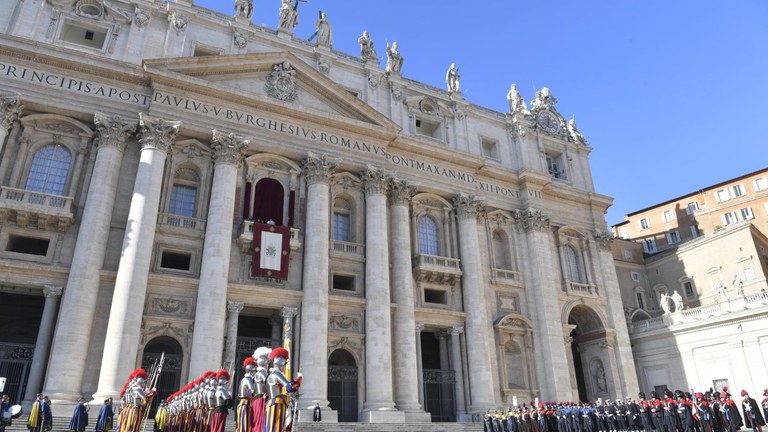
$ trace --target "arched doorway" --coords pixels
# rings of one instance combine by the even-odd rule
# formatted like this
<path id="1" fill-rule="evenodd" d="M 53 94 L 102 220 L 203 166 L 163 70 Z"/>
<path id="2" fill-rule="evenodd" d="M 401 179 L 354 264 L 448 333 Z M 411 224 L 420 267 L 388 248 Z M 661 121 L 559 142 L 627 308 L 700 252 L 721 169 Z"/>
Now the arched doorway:
<path id="1" fill-rule="evenodd" d="M 358 422 L 358 395 L 357 391 L 358 383 L 358 370 L 355 359 L 348 351 L 341 349 L 334 350 L 329 358 L 328 383 L 328 397 L 330 408 L 337 412 L 339 422 Z"/>
<path id="2" fill-rule="evenodd" d="M 569 333 L 572 339 L 571 350 L 573 368 L 572 375 L 576 383 L 576 390 L 579 400 L 583 401 L 592 400 L 609 396 L 609 389 L 608 374 L 606 370 L 604 344 L 606 336 L 605 328 L 602 321 L 595 311 L 586 305 L 577 305 L 570 312 L 568 318 L 568 326 L 573 330 Z"/>
<path id="3" fill-rule="evenodd" d="M 161 373 L 156 384 L 157 392 L 157 397 L 152 399 L 152 404 L 150 408 L 150 416 L 154 416 L 157 407 L 160 400 L 164 400 L 171 394 L 178 390 L 181 385 L 181 375 L 183 359 L 183 351 L 181 345 L 173 338 L 166 336 L 159 336 L 149 341 L 145 347 L 142 359 L 142 367 L 149 373 L 158 364 L 162 355 L 164 359 Z"/>

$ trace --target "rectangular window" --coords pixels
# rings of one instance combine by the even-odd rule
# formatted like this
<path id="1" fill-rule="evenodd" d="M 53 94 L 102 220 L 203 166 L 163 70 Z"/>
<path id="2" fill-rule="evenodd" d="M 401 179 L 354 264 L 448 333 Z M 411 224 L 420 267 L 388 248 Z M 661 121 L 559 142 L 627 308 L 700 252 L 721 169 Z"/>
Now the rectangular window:
<path id="1" fill-rule="evenodd" d="M 425 303 L 443 304 L 447 304 L 447 295 L 446 291 L 440 290 L 428 289 L 424 289 L 424 299 Z"/>
<path id="2" fill-rule="evenodd" d="M 649 229 L 650 227 L 650 223 L 648 219 L 647 218 L 643 218 L 640 220 L 640 224 L 641 230 Z"/>
<path id="3" fill-rule="evenodd" d="M 692 238 L 698 238 L 700 234 L 699 231 L 699 229 L 697 225 L 693 225 L 690 227 Z"/>
<path id="4" fill-rule="evenodd" d="M 768 178 L 764 177 L 760 178 L 755 179 L 755 188 L 757 191 L 761 191 L 767 189 L 768 189 Z"/>
<path id="5" fill-rule="evenodd" d="M 694 292 L 693 285 L 691 281 L 685 281 L 683 284 L 686 297 L 693 296 Z"/>
<path id="6" fill-rule="evenodd" d="M 88 24 L 67 20 L 65 20 L 62 26 L 60 36 L 60 40 L 66 42 L 83 46 L 96 49 L 103 49 L 107 36 L 107 30 L 102 28 L 89 28 Z"/>
<path id="7" fill-rule="evenodd" d="M 624 252 L 624 258 L 627 260 L 633 260 L 631 259 L 633 258 L 632 251 L 628 249 L 625 249 Z"/>
<path id="8" fill-rule="evenodd" d="M 638 308 L 643 309 L 644 309 L 644 303 L 643 294 L 639 292 L 635 294 L 637 299 Z"/>
<path id="9" fill-rule="evenodd" d="M 560 161 L 561 155 L 554 155 L 546 154 L 546 158 L 547 168 L 550 175 L 557 179 L 566 179 L 566 175 L 564 170 Z"/>
<path id="10" fill-rule="evenodd" d="M 173 252 L 169 251 L 163 251 L 161 257 L 160 268 L 186 271 L 190 271 L 191 267 L 191 255 L 186 253 Z"/>
<path id="11" fill-rule="evenodd" d="M 174 184 L 172 188 L 169 209 L 169 213 L 172 214 L 188 217 L 194 217 L 195 213 L 196 198 L 197 188 L 193 186 L 180 185 Z"/>
<path id="12" fill-rule="evenodd" d="M 698 209 L 698 203 L 696 202 L 691 202 L 687 204 L 686 209 L 686 213 L 687 215 L 691 215 L 695 213 Z"/>
<path id="13" fill-rule="evenodd" d="M 729 193 L 727 189 L 723 189 L 716 192 L 716 196 L 717 202 L 721 202 L 726 201 L 730 199 L 730 197 Z"/>
<path id="14" fill-rule="evenodd" d="M 754 218 L 754 215 L 752 211 L 751 207 L 748 207 L 740 209 L 741 219 L 742 220 L 749 220 Z"/>
<path id="15" fill-rule="evenodd" d="M 732 187 L 733 196 L 735 197 L 739 197 L 745 195 L 745 190 L 743 186 L 744 185 L 736 185 Z"/>
<path id="16" fill-rule="evenodd" d="M 674 214 L 672 210 L 667 210 L 663 212 L 663 218 L 664 222 L 670 222 L 674 220 Z"/>
<path id="17" fill-rule="evenodd" d="M 340 213 L 334 213 L 333 218 L 333 240 L 339 241 L 350 242 L 350 235 L 349 222 L 350 218 L 349 215 Z"/>
<path id="18" fill-rule="evenodd" d="M 636 282 L 639 282 L 640 280 L 640 274 L 637 272 L 631 272 L 631 279 Z"/>
<path id="19" fill-rule="evenodd" d="M 657 252 L 655 239 L 653 238 L 649 238 L 644 240 L 643 241 L 643 246 L 644 252 L 649 253 L 655 253 Z"/>
<path id="20" fill-rule="evenodd" d="M 738 217 L 736 213 L 734 212 L 729 212 L 722 215 L 725 225 L 730 225 L 735 223 L 738 222 Z"/>
<path id="21" fill-rule="evenodd" d="M 670 245 L 679 243 L 681 241 L 679 233 L 676 229 L 675 231 L 671 231 L 666 234 L 668 244 L 670 244 Z"/>
<path id="22" fill-rule="evenodd" d="M 354 276 L 352 276 L 333 274 L 333 280 L 332 285 L 334 290 L 351 291 L 355 291 L 355 280 Z"/>
<path id="23" fill-rule="evenodd" d="M 728 379 L 724 378 L 722 379 L 717 379 L 713 380 L 713 386 L 715 390 L 715 391 L 719 392 L 723 391 L 724 387 L 728 386 Z"/>
<path id="24" fill-rule="evenodd" d="M 441 132 L 440 123 L 433 121 L 422 119 L 415 119 L 415 131 L 416 135 L 424 136 L 433 138 L 438 139 L 442 139 Z"/>
<path id="25" fill-rule="evenodd" d="M 44 238 L 25 237 L 25 236 L 10 235 L 7 242 L 5 250 L 9 252 L 41 256 L 46 256 L 47 254 L 50 243 L 50 239 Z"/>

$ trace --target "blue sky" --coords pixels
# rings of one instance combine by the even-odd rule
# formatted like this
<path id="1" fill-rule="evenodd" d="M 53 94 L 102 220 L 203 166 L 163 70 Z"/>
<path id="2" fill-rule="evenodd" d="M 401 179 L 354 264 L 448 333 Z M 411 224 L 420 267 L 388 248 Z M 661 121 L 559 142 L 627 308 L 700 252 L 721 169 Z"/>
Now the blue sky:
<path id="1" fill-rule="evenodd" d="M 586 136 L 593 150 L 590 159 L 596 192 L 615 197 L 606 217 L 609 226 L 622 221 L 625 214 L 767 166 L 766 133 L 768 118 L 768 0 L 713 1 L 625 0 L 621 1 L 573 0 L 530 1 L 492 0 L 483 2 L 422 0 L 349 1 L 311 0 L 299 5 L 300 19 L 294 35 L 307 38 L 313 33 L 318 10 L 326 12 L 333 29 L 334 49 L 355 55 L 360 54 L 357 39 L 363 30 L 369 30 L 383 64 L 385 42 L 397 41 L 404 59 L 403 76 L 443 88 L 446 68 L 454 61 L 460 69 L 463 95 L 469 101 L 499 111 L 507 111 L 506 93 L 513 81 L 529 103 L 538 88 L 546 86 L 559 101 L 557 109 L 568 118 L 575 114 L 580 131 Z M 254 0 L 254 23 L 276 28 L 280 0 Z M 197 5 L 232 15 L 234 1 L 200 0 Z"/>

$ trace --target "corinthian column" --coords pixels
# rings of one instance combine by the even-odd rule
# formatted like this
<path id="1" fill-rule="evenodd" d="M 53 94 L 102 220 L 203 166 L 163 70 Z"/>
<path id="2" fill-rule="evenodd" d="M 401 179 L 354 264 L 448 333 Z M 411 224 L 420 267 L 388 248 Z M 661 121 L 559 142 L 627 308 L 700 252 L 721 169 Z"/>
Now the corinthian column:
<path id="1" fill-rule="evenodd" d="M 47 377 L 45 392 L 54 401 L 76 401 L 81 395 L 81 385 L 86 363 L 86 348 L 90 346 L 90 329 L 93 323 L 100 284 L 99 272 L 103 264 L 121 164 L 128 137 L 135 131 L 137 124 L 136 120 L 126 121 L 117 116 L 96 113 L 94 119 L 97 135 L 94 143 L 98 148 L 75 245 L 67 283 L 61 302 L 61 306 L 50 357 L 50 364 L 58 365 L 65 364 L 70 365 Z"/>
<path id="2" fill-rule="evenodd" d="M 118 268 L 107 329 L 98 386 L 94 399 L 100 400 L 110 397 L 117 397 L 123 382 L 135 366 L 141 330 L 141 325 L 154 239 L 166 157 L 178 134 L 181 122 L 164 120 L 139 114 L 139 142 L 141 146 L 140 159 L 123 242 L 122 253 Z"/>
<path id="3" fill-rule="evenodd" d="M 463 299 L 466 315 L 465 322 L 468 359 L 468 371 L 470 384 L 471 413 L 482 413 L 495 404 L 493 392 L 492 369 L 490 356 L 493 352 L 490 341 L 492 337 L 492 325 L 487 309 L 488 302 L 487 291 L 483 277 L 477 228 L 477 216 L 484 204 L 471 197 L 463 194 L 453 199 L 458 220 L 459 248 L 462 272 L 462 285 Z"/>
<path id="4" fill-rule="evenodd" d="M 227 294 L 233 226 L 232 214 L 234 210 L 238 167 L 243 157 L 243 151 L 251 141 L 233 133 L 227 134 L 213 130 L 211 146 L 214 154 L 214 171 L 202 258 L 190 362 L 189 376 L 197 376 L 222 363 L 223 337 L 224 332 Z"/>
<path id="5" fill-rule="evenodd" d="M 37 394 L 41 389 L 42 382 L 48 359 L 49 350 L 54 327 L 55 323 L 56 311 L 63 288 L 59 286 L 46 285 L 43 290 L 45 301 L 43 312 L 34 351 L 34 355 L 30 371 L 24 398 L 24 402 L 30 406 L 35 399 Z"/>
<path id="6" fill-rule="evenodd" d="M 231 370 L 239 366 L 237 363 L 239 359 L 236 358 L 237 341 L 239 314 L 244 308 L 244 302 L 227 300 L 227 308 L 228 314 L 227 321 L 226 344 L 224 357 L 225 361 L 224 364 L 228 366 Z"/>
<path id="7" fill-rule="evenodd" d="M 303 162 L 303 167 L 307 181 L 307 204 L 304 243 L 303 278 L 302 282 L 303 296 L 301 308 L 300 368 L 307 377 L 313 377 L 302 384 L 303 395 L 300 401 L 303 409 L 311 410 L 317 402 L 323 408 L 327 408 L 328 330 L 329 252 L 329 238 L 330 192 L 329 179 L 340 160 L 323 155 L 317 155 L 310 152 Z"/>
<path id="8" fill-rule="evenodd" d="M 364 421 L 375 423 L 384 422 L 405 422 L 404 412 L 395 411 L 392 386 L 391 331 L 391 323 L 389 281 L 389 251 L 386 197 L 387 188 L 389 180 L 384 170 L 369 165 L 362 177 L 365 190 L 366 216 L 366 245 L 365 278 L 366 308 L 365 318 L 366 398 L 363 409 Z"/>
<path id="9" fill-rule="evenodd" d="M 12 96 L 4 96 L 0 97 L 0 155 L 2 155 L 6 138 L 9 130 L 12 125 L 18 118 L 24 108 L 20 101 L 20 98 L 17 94 Z"/>
<path id="10" fill-rule="evenodd" d="M 430 422 L 430 415 L 424 412 L 419 401 L 419 369 L 417 355 L 417 335 L 414 331 L 415 325 L 413 282 L 411 259 L 411 249 L 409 203 L 415 189 L 404 180 L 392 179 L 390 186 L 390 212 L 391 244 L 390 253 L 392 261 L 392 278 L 390 283 L 393 300 L 397 307 L 394 312 L 393 333 L 394 333 L 393 354 L 394 391 L 396 407 L 405 413 L 406 422 Z"/>

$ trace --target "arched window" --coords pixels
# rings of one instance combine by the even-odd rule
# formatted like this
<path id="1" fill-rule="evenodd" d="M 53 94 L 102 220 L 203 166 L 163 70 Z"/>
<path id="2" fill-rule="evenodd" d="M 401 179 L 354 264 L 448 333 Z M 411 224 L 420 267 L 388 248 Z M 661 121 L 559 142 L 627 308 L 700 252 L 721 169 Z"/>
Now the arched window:
<path id="1" fill-rule="evenodd" d="M 565 245 L 563 248 L 567 274 L 567 279 L 573 282 L 579 283 L 583 283 L 583 279 L 581 269 L 580 270 L 578 255 L 576 251 L 573 247 L 569 245 Z"/>
<path id="2" fill-rule="evenodd" d="M 277 180 L 269 178 L 262 178 L 255 185 L 253 209 L 253 219 L 259 222 L 267 223 L 271 220 L 277 225 L 283 225 L 283 211 L 285 194 L 282 184 Z"/>
<path id="3" fill-rule="evenodd" d="M 493 232 L 493 245 L 495 257 L 495 264 L 496 268 L 508 270 L 513 270 L 508 238 L 505 232 L 501 230 L 497 230 Z"/>
<path id="4" fill-rule="evenodd" d="M 437 225 L 434 220 L 426 216 L 419 217 L 419 250 L 420 254 L 437 256 L 439 254 L 438 239 L 438 230 Z"/>
<path id="5" fill-rule="evenodd" d="M 71 154 L 65 147 L 57 145 L 48 145 L 38 150 L 34 155 L 27 180 L 25 188 L 27 190 L 54 195 L 63 195 L 64 193 L 72 158 Z"/>

